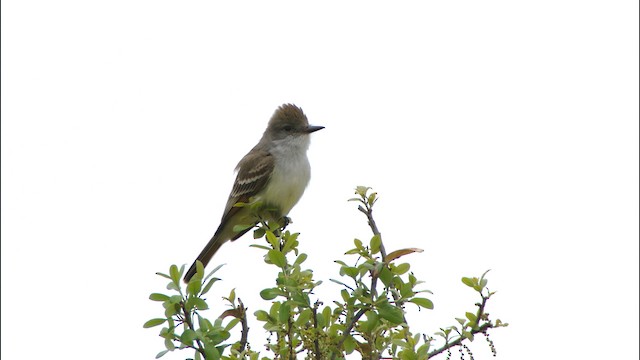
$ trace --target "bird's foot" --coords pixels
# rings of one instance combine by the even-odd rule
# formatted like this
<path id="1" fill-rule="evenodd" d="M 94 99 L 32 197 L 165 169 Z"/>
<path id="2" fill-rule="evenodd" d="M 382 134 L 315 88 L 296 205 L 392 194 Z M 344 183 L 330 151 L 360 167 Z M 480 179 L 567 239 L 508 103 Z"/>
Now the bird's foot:
<path id="1" fill-rule="evenodd" d="M 283 222 L 282 227 L 281 225 L 281 230 L 283 230 L 293 221 L 287 216 L 283 216 L 282 220 Z"/>

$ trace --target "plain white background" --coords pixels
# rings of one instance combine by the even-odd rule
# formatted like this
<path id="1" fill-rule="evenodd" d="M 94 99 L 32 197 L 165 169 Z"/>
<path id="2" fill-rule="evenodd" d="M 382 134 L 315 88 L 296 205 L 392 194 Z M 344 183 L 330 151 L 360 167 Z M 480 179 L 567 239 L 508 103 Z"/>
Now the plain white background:
<path id="1" fill-rule="evenodd" d="M 2 1 L 2 358 L 42 357 L 72 359 L 152 358 L 164 347 L 156 329 L 142 329 L 144 321 L 162 314 L 161 306 L 148 300 L 149 293 L 163 290 L 165 282 L 154 274 L 174 264 L 190 264 L 218 225 L 238 160 L 257 142 L 271 114 L 281 103 L 292 102 L 302 107 L 312 123 L 327 127 L 313 136 L 309 155 L 314 175 L 304 197 L 290 215 L 317 279 L 326 282 L 317 293 L 328 303 L 338 296 L 336 264 L 355 238 L 370 239 L 364 218 L 347 201 L 356 185 L 369 185 L 381 194 L 375 214 L 388 250 L 418 246 L 426 251 L 406 258 L 432 295 L 435 310 L 409 313 L 416 331 L 433 332 L 474 308 L 475 294 L 460 282 L 461 276 L 478 276 L 489 268 L 489 288 L 498 291 L 487 311 L 512 325 L 492 332 L 499 359 L 584 358 L 632 359 L 638 357 L 638 7 L 637 1 L 342 2 L 244 1 L 226 5 L 205 1 L 182 3 L 162 1 Z M 276 274 L 247 237 L 223 247 L 213 262 L 227 264 L 218 274 L 223 279 L 209 297 L 213 304 L 234 287 L 251 312 L 270 305 L 257 296 L 259 289 L 272 286 Z M 267 336 L 255 320 L 250 331 L 254 349 L 260 349 Z M 478 360 L 492 357 L 482 338 L 470 345 Z M 191 353 L 167 354 L 166 359 L 183 359 Z M 215 318 L 223 309 L 218 307 L 205 314 Z"/>

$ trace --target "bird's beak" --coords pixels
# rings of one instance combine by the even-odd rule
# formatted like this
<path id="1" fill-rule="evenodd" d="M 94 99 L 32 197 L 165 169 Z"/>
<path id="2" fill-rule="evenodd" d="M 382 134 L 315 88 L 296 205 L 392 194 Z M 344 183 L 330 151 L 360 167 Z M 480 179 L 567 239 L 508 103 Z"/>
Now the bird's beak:
<path id="1" fill-rule="evenodd" d="M 309 125 L 306 130 L 307 133 L 311 133 L 325 128 L 324 126 L 317 126 Z"/>

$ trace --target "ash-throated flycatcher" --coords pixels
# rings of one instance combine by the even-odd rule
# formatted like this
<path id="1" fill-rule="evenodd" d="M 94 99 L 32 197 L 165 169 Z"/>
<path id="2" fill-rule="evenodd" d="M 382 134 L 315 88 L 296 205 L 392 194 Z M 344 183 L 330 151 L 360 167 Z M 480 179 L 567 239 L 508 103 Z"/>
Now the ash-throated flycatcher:
<path id="1" fill-rule="evenodd" d="M 299 107 L 291 104 L 284 104 L 277 109 L 271 118 L 266 129 L 257 145 L 241 159 L 236 168 L 237 176 L 230 194 L 218 229 L 197 258 L 205 267 L 221 245 L 230 240 L 236 240 L 252 228 L 237 232 L 233 230 L 236 225 L 255 225 L 258 221 L 255 212 L 247 206 L 233 206 L 239 203 L 248 203 L 252 201 L 259 201 L 267 207 L 275 209 L 277 218 L 286 216 L 301 197 L 310 179 L 310 167 L 306 153 L 310 143 L 310 134 L 325 127 L 309 125 L 307 117 Z M 184 277 L 186 283 L 196 272 L 196 262 L 194 262 Z"/>

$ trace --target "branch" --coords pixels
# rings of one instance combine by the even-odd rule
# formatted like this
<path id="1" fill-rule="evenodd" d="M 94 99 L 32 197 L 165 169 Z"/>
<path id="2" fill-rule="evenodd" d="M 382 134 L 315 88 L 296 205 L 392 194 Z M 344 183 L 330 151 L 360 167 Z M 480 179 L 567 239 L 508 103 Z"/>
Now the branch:
<path id="1" fill-rule="evenodd" d="M 238 308 L 241 310 L 241 323 L 242 329 L 241 334 L 240 347 L 239 352 L 243 352 L 245 350 L 248 340 L 248 333 L 249 329 L 246 316 L 246 309 L 240 298 L 238 298 L 239 306 Z"/>
<path id="2" fill-rule="evenodd" d="M 428 354 L 428 358 L 430 358 L 458 345 L 459 347 L 466 337 L 461 336 L 457 338 L 457 339 L 450 343 L 447 343 L 442 347 Z M 476 304 L 479 308 L 477 314 L 476 323 L 476 327 L 482 318 L 486 315 L 484 311 L 486 303 L 490 296 L 489 294 L 487 297 L 481 294 L 482 300 L 481 304 Z M 473 335 L 479 333 L 485 333 L 489 328 L 493 328 L 494 326 L 489 320 L 486 323 L 476 328 L 472 328 L 471 333 Z"/>
<path id="3" fill-rule="evenodd" d="M 387 254 L 383 243 L 381 234 L 374 219 L 372 214 L 373 210 L 367 201 L 363 201 L 364 207 L 361 204 L 358 208 L 358 210 L 365 214 L 368 220 L 368 224 L 372 230 L 372 232 L 380 238 L 380 251 L 382 258 L 382 262 L 384 266 L 387 266 L 386 261 Z M 396 306 L 402 309 L 402 304 L 398 303 L 399 298 L 398 295 L 393 292 L 390 292 L 396 304 Z M 372 293 L 375 289 L 377 277 L 377 275 L 372 282 Z M 408 323 L 403 312 L 403 323 L 408 324 Z M 405 339 L 409 339 L 409 333 L 405 334 Z M 404 328 L 408 328 L 408 325 L 405 324 Z"/>
<path id="4" fill-rule="evenodd" d="M 288 329 L 287 333 L 289 345 L 289 356 L 288 360 L 294 360 L 296 359 L 294 350 L 293 341 L 292 330 L 292 326 L 293 326 L 291 318 L 291 314 L 289 314 L 289 316 L 287 320 L 287 325 Z"/>
<path id="5" fill-rule="evenodd" d="M 191 318 L 191 316 L 190 312 L 186 310 L 184 301 L 180 301 L 180 305 L 185 316 L 184 320 L 190 330 L 195 331 Z M 205 358 L 205 354 L 203 345 L 201 341 L 202 340 L 196 339 L 197 345 L 198 346 L 193 348 L 203 355 Z"/>
<path id="6" fill-rule="evenodd" d="M 464 341 L 465 337 L 460 336 L 455 340 L 450 343 L 445 344 L 444 346 L 428 354 L 428 358 L 432 358 L 432 357 L 441 353 L 449 349 L 459 345 Z M 471 331 L 471 334 L 482 333 L 486 332 L 488 329 L 493 327 L 493 323 L 487 322 L 478 328 Z"/>
<path id="7" fill-rule="evenodd" d="M 364 202 L 366 209 L 359 205 L 358 210 L 365 214 L 368 220 L 368 223 L 374 234 L 375 235 L 379 236 L 382 241 L 381 234 L 376 224 L 372 214 L 372 207 L 367 204 L 369 203 Z M 383 263 L 386 259 L 386 251 L 383 244 L 381 240 L 380 250 Z"/>
<path id="8" fill-rule="evenodd" d="M 338 352 L 341 349 L 344 342 L 349 335 L 355 324 L 359 319 L 366 311 L 366 309 L 360 309 L 352 319 L 344 330 L 343 335 L 337 345 Z M 336 358 L 337 354 L 333 352 L 331 359 L 333 360 Z"/>
<path id="9" fill-rule="evenodd" d="M 315 359 L 318 360 L 322 360 L 321 358 L 321 354 L 319 342 L 318 337 L 318 332 L 317 311 L 320 304 L 320 301 L 316 301 L 313 308 L 312 309 L 313 318 L 314 336 L 314 351 Z"/>

